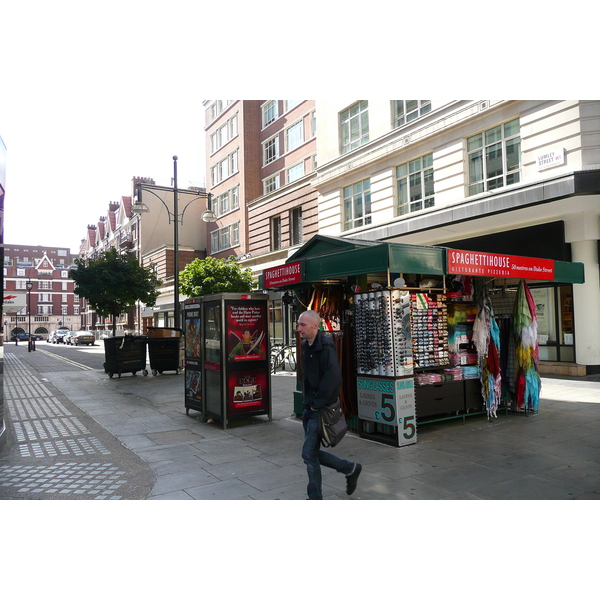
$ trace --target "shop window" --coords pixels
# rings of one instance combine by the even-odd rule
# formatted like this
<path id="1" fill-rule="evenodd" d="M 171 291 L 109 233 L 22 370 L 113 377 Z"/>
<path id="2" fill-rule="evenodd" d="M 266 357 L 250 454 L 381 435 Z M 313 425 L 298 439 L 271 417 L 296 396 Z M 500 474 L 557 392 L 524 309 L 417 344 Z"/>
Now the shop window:
<path id="1" fill-rule="evenodd" d="M 346 110 L 340 113 L 340 146 L 341 154 L 344 154 L 368 142 L 369 136 L 368 101 L 364 100 L 355 104 Z"/>
<path id="2" fill-rule="evenodd" d="M 433 156 L 431 153 L 424 156 L 403 164 L 396 167 L 397 192 L 396 209 L 396 216 L 402 215 L 434 206 L 434 187 Z"/>
<path id="3" fill-rule="evenodd" d="M 371 223 L 371 208 L 370 185 L 370 178 L 364 180 L 343 188 L 343 229 L 347 230 L 366 225 Z"/>
<path id="4" fill-rule="evenodd" d="M 393 127 L 396 128 L 406 124 L 431 111 L 431 100 L 394 100 L 392 103 L 392 107 Z"/>
<path id="5" fill-rule="evenodd" d="M 468 167 L 468 175 L 469 181 L 468 196 L 496 189 L 508 185 L 520 182 L 521 156 L 520 124 L 517 118 L 467 138 Z"/>

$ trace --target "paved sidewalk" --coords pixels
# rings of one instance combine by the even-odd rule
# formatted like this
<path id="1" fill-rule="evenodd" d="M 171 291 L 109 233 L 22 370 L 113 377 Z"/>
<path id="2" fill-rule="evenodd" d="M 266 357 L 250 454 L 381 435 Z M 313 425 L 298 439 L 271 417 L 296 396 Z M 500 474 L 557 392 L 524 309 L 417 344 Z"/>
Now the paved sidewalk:
<path id="1" fill-rule="evenodd" d="M 43 370 L 39 362 L 55 359 L 9 350 L 5 354 L 5 384 L 9 380 L 8 420 L 15 431 L 25 432 L 24 440 L 14 440 L 9 454 L 0 458 L 0 497 L 46 498 L 53 497 L 42 485 L 53 485 L 52 473 L 60 471 L 82 488 L 84 462 L 96 485 L 113 481 L 109 463 L 119 474 L 111 493 L 78 493 L 78 497 L 173 499 L 306 499 L 307 475 L 300 456 L 303 435 L 301 422 L 292 416 L 295 376 L 290 373 L 272 375 L 273 421 L 264 416 L 233 424 L 225 431 L 217 424 L 204 423 L 194 410 L 187 417 L 183 397 L 183 375 L 131 376 L 109 379 L 105 372 L 64 365 L 58 370 Z M 398 449 L 348 434 L 336 452 L 343 457 L 361 462 L 364 466 L 356 493 L 349 498 L 345 493 L 345 477 L 324 469 L 324 498 L 330 500 L 393 499 L 600 499 L 600 377 L 577 380 L 544 378 L 539 415 L 501 415 L 492 423 L 482 416 L 419 427 L 417 444 Z M 23 447 L 50 442 L 50 447 L 61 441 L 73 453 L 72 440 L 87 440 L 94 453 L 81 445 L 78 456 L 23 456 Z M 44 427 L 46 442 L 26 436 L 39 435 L 41 425 L 53 419 L 61 420 L 64 429 Z M 17 412 L 15 402 L 19 399 L 29 412 Z M 21 488 L 11 483 L 15 470 L 19 475 Z M 42 405 L 49 414 L 34 412 Z M 40 468 L 48 480 L 41 484 Z M 57 497 L 76 497 L 66 491 Z M 57 402 L 70 413 L 62 414 Z M 101 446 L 111 453 L 103 456 Z"/>

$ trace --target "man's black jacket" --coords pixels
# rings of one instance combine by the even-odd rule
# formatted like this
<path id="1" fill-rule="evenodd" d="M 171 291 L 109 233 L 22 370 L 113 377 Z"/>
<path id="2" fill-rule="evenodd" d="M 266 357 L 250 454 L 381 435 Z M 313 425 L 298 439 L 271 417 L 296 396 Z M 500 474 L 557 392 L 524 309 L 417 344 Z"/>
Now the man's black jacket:
<path id="1" fill-rule="evenodd" d="M 320 330 L 311 347 L 305 339 L 302 344 L 302 378 L 303 404 L 304 408 L 311 408 L 318 409 L 323 406 L 334 402 L 338 397 L 341 384 L 341 375 L 333 338 Z"/>

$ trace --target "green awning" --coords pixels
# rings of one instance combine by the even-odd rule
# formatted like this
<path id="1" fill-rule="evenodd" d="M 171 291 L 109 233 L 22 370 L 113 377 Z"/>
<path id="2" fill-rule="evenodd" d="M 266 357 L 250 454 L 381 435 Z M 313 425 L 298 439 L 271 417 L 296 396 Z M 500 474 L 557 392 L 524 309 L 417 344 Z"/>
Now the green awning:
<path id="1" fill-rule="evenodd" d="M 286 263 L 302 262 L 302 282 L 314 282 L 337 279 L 353 276 L 388 272 L 396 273 L 432 275 L 447 275 L 447 248 L 438 246 L 425 246 L 387 242 L 382 242 L 316 235 L 286 260 Z M 551 283 L 584 283 L 584 264 L 578 263 L 555 261 L 555 279 Z"/>

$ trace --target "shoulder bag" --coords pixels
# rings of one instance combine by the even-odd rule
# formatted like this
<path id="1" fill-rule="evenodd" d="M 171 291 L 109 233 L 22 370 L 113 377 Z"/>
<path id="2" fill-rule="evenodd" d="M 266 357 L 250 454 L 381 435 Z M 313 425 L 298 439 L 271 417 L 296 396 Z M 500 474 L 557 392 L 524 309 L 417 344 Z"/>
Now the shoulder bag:
<path id="1" fill-rule="evenodd" d="M 334 447 L 342 440 L 348 429 L 345 417 L 341 409 L 339 397 L 336 401 L 319 409 L 320 414 L 319 419 L 319 431 L 322 443 L 324 447 Z"/>

